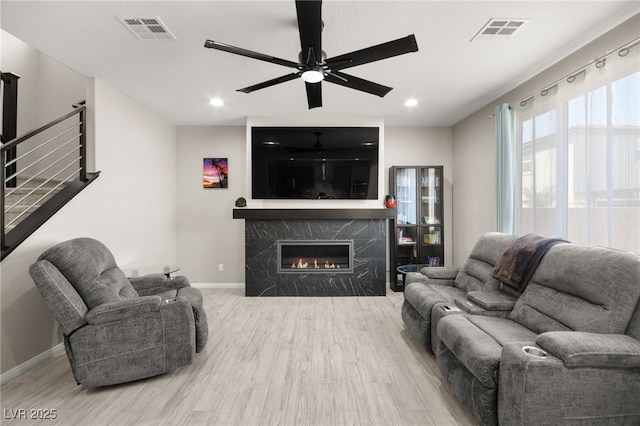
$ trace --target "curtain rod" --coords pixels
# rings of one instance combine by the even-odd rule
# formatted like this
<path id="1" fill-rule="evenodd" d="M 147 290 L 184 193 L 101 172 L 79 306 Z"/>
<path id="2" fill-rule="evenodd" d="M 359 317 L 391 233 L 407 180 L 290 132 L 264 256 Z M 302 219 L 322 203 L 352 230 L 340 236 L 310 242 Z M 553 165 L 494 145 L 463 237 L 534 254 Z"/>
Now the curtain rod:
<path id="1" fill-rule="evenodd" d="M 562 81 L 566 80 L 571 83 L 578 75 L 586 71 L 589 66 L 596 64 L 596 67 L 601 68 L 604 66 L 604 62 L 607 57 L 617 52 L 621 56 L 626 56 L 629 49 L 640 43 L 640 37 L 639 37 L 615 49 L 609 51 L 600 57 L 597 57 L 582 67 L 548 85 L 544 88 L 536 91 L 518 101 L 519 105 L 523 106 L 537 94 L 547 91 L 551 89 Z M 623 55 L 622 52 L 626 52 Z"/>

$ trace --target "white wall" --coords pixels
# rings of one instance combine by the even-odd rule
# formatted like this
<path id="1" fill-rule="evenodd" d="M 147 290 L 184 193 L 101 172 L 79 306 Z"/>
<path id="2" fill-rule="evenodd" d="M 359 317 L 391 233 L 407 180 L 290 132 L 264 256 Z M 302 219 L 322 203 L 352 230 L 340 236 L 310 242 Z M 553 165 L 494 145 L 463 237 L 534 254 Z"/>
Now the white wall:
<path id="1" fill-rule="evenodd" d="M 18 110 L 17 137 L 47 123 L 71 110 L 72 105 L 84 99 L 86 91 L 86 78 L 47 56 L 42 54 L 4 30 L 0 30 L 0 66 L 3 72 L 8 72 L 18 75 Z"/>
<path id="2" fill-rule="evenodd" d="M 1 369 L 3 373 L 46 351 L 60 342 L 60 331 L 28 274 L 28 268 L 42 251 L 57 243 L 74 237 L 87 236 L 99 239 L 110 248 L 122 268 L 176 263 L 176 219 L 175 215 L 176 195 L 175 126 L 100 81 L 94 81 L 87 97 L 90 111 L 95 118 L 95 151 L 97 155 L 96 168 L 102 172 L 99 178 L 75 198 L 2 262 L 0 275 L 1 313 Z"/>
<path id="3" fill-rule="evenodd" d="M 517 103 L 521 100 L 579 69 L 597 57 L 622 46 L 638 37 L 640 25 L 640 15 L 636 15 L 627 21 L 503 96 L 455 125 L 453 129 L 453 147 L 455 191 L 453 200 L 454 212 L 454 264 L 460 266 L 481 234 L 495 230 L 495 159 L 494 120 L 489 118 L 495 111 L 495 107 L 502 103 Z"/>
<path id="4" fill-rule="evenodd" d="M 180 274 L 187 276 L 192 283 L 244 283 L 244 220 L 232 220 L 232 212 L 236 198 L 243 197 L 250 199 L 246 187 L 246 148 L 244 127 L 177 127 L 177 155 L 177 261 L 181 268 Z M 224 158 L 228 158 L 228 188 L 203 188 L 203 158 Z M 219 264 L 224 264 L 224 271 L 218 271 Z"/>
<path id="5" fill-rule="evenodd" d="M 444 230 L 445 266 L 451 266 L 453 259 L 452 255 L 453 243 L 453 221 L 452 210 L 453 198 L 452 194 L 453 188 L 453 173 L 452 128 L 448 127 L 395 127 L 385 126 L 385 134 L 386 147 L 385 152 L 385 174 L 384 183 L 385 193 L 389 193 L 389 167 L 394 166 L 442 165 L 444 174 Z"/>

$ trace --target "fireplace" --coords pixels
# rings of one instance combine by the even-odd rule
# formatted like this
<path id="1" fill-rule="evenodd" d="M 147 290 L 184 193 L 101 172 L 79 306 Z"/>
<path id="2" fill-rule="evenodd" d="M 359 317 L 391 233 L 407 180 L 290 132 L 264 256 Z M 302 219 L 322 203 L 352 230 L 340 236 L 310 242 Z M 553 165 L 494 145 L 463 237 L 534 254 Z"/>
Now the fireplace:
<path id="1" fill-rule="evenodd" d="M 386 220 L 396 216 L 394 209 L 234 209 L 234 218 L 245 220 L 245 261 L 246 297 L 325 297 L 348 296 L 386 296 Z M 289 253 L 287 248 L 278 256 L 282 244 L 292 246 L 293 253 Z M 315 269 L 315 259 L 319 265 L 335 264 L 335 267 Z M 302 269 L 292 268 L 294 263 L 308 266 Z M 321 242 L 326 253 L 317 253 Z M 338 259 L 349 255 L 348 261 Z"/>
<path id="2" fill-rule="evenodd" d="M 353 240 L 277 240 L 277 273 L 352 273 L 353 269 Z"/>

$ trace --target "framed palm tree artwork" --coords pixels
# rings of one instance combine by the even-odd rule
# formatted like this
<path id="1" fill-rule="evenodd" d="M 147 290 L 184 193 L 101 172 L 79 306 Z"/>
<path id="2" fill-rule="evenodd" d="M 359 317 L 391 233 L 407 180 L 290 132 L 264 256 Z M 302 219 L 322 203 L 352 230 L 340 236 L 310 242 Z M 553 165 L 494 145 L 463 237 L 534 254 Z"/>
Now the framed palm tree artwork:
<path id="1" fill-rule="evenodd" d="M 228 158 L 204 158 L 203 165 L 203 188 L 228 188 Z"/>

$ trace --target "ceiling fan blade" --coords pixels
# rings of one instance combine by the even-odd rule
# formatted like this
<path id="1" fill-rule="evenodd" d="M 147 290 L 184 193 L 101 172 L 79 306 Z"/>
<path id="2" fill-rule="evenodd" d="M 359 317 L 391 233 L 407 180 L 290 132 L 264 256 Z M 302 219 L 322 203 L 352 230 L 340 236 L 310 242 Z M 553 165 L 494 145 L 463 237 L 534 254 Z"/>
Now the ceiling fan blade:
<path id="1" fill-rule="evenodd" d="M 318 83 L 305 83 L 306 87 L 307 97 L 309 110 L 317 107 L 322 107 L 322 87 L 320 82 Z"/>
<path id="2" fill-rule="evenodd" d="M 368 93 L 383 97 L 393 88 L 382 85 L 366 80 L 346 74 L 339 72 L 333 71 L 325 76 L 325 81 Z"/>
<path id="3" fill-rule="evenodd" d="M 248 93 L 282 83 L 295 79 L 299 77 L 299 73 L 292 73 L 270 80 L 237 90 L 238 92 Z"/>
<path id="4" fill-rule="evenodd" d="M 245 49 L 210 40 L 206 40 L 204 47 L 227 52 L 263 61 L 293 68 L 298 68 L 299 64 L 295 62 L 252 51 Z"/>
<path id="5" fill-rule="evenodd" d="M 311 60 L 321 61 L 322 45 L 321 40 L 322 24 L 321 13 L 322 1 L 296 0 L 296 7 L 302 55 L 305 61 L 308 59 L 310 48 L 315 52 L 315 58 L 311 58 Z"/>
<path id="6" fill-rule="evenodd" d="M 327 65 L 330 70 L 335 71 L 352 67 L 396 56 L 412 52 L 418 51 L 417 43 L 414 34 L 409 36 L 363 49 L 355 51 L 342 55 L 337 56 L 326 60 Z"/>

